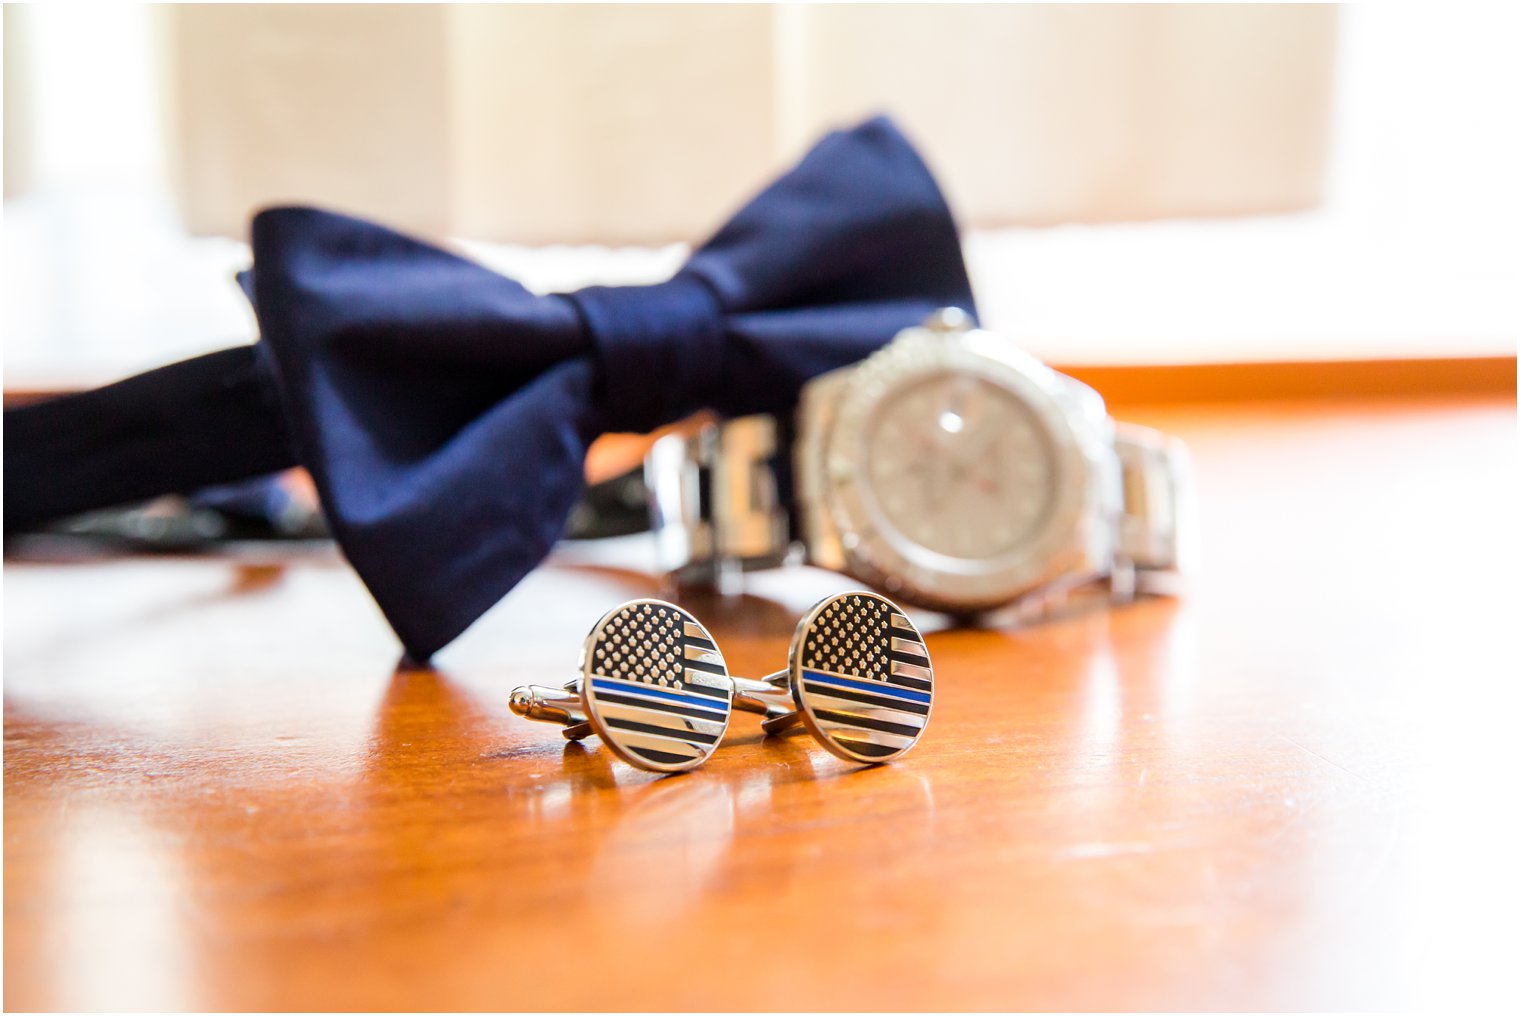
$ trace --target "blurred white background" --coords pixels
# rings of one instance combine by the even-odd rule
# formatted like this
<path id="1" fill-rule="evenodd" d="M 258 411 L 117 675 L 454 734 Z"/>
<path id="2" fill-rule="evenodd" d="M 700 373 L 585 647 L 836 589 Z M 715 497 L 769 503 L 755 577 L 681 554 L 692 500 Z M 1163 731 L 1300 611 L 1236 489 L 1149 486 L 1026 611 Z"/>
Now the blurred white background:
<path id="1" fill-rule="evenodd" d="M 253 336 L 253 321 L 230 277 L 248 259 L 241 237 L 252 208 L 286 201 L 316 202 L 445 240 L 541 289 L 654 280 L 674 270 L 685 251 L 825 130 L 882 110 L 896 117 L 930 160 L 960 218 L 983 318 L 1058 364 L 1497 355 L 1515 353 L 1519 160 L 1513 139 L 1520 74 L 1508 51 L 1520 18 L 1502 9 L 1401 6 L 613 7 L 43 5 L 5 8 L 5 362 L 7 387 L 86 384 Z"/>

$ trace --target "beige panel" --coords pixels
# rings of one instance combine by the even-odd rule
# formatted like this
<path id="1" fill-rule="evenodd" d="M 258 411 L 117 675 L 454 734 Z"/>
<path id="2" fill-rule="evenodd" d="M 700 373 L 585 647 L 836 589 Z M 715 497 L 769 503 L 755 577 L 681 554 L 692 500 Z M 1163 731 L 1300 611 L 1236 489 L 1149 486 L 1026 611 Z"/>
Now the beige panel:
<path id="1" fill-rule="evenodd" d="M 174 7 L 172 23 L 180 192 L 189 228 L 194 232 L 243 235 L 249 213 L 262 204 L 310 201 L 370 216 L 407 228 L 432 233 L 447 231 L 449 223 L 449 143 L 444 8 L 424 6 L 231 5 Z"/>
<path id="2" fill-rule="evenodd" d="M 776 168 L 772 11 L 764 6 L 707 7 L 501 6 L 456 8 L 450 13 L 458 164 L 455 210 L 457 227 L 470 235 L 525 242 L 643 242 L 702 238 Z"/>
<path id="3" fill-rule="evenodd" d="M 973 7 L 361 6 L 176 7 L 172 12 L 183 201 L 193 230 L 239 234 L 256 205 L 291 200 L 322 202 L 419 231 L 523 242 L 647 243 L 700 238 L 822 131 L 882 109 L 894 113 L 921 145 L 967 226 L 1269 212 L 1310 206 L 1319 199 L 1328 128 L 1336 14 L 1326 7 L 1056 6 Z"/>
<path id="4" fill-rule="evenodd" d="M 1147 217 L 1175 215 L 1229 215 L 1303 209 L 1322 201 L 1331 129 L 1338 14 L 1334 5 L 1201 5 L 1160 8 L 1156 44 L 1145 72 L 1153 83 L 1154 131 L 1145 146 L 1160 167 L 1147 181 L 1140 213 Z"/>
<path id="5" fill-rule="evenodd" d="M 795 145 L 821 127 L 877 109 L 892 110 L 929 154 L 964 222 L 977 225 L 1032 224 L 1288 210 L 1314 204 L 1320 194 L 1328 128 L 1336 12 L 1329 7 L 1033 5 L 1006 7 L 814 7 L 789 14 L 803 23 L 785 36 L 795 42 L 802 84 L 796 89 L 787 141 Z"/>
<path id="6" fill-rule="evenodd" d="M 5 199 L 24 193 L 35 185 L 34 126 L 26 89 L 36 74 L 32 68 L 27 44 L 29 8 L 19 4 L 4 4 L 3 11 L 3 190 Z"/>

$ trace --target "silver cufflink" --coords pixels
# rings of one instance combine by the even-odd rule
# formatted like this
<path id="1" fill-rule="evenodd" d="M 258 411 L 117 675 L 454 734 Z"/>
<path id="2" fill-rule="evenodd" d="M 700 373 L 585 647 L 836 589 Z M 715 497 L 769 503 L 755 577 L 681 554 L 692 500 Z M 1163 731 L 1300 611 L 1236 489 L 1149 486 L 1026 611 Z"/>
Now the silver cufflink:
<path id="1" fill-rule="evenodd" d="M 528 719 L 563 724 L 566 739 L 577 740 L 595 733 L 622 760 L 645 770 L 674 773 L 700 765 L 716 749 L 728 726 L 734 699 L 733 685 L 724 660 L 710 632 L 688 612 L 668 602 L 637 598 L 612 609 L 599 620 L 583 643 L 579 677 L 560 688 L 525 686 L 511 692 L 511 711 Z"/>
<path id="2" fill-rule="evenodd" d="M 855 591 L 832 596 L 818 603 L 799 623 L 790 646 L 787 669 L 761 679 L 735 678 L 734 708 L 767 716 L 761 728 L 774 735 L 801 722 L 829 752 L 850 762 L 881 763 L 899 758 L 916 744 L 930 720 L 933 698 L 933 670 L 923 638 L 907 616 L 891 601 L 874 593 Z"/>

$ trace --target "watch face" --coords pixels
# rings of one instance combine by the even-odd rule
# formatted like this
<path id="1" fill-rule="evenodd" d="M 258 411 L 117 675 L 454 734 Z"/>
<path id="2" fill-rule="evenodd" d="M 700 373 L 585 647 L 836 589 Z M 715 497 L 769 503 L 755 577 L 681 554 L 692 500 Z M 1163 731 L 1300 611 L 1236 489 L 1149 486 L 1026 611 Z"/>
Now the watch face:
<path id="1" fill-rule="evenodd" d="M 946 558 L 974 561 L 1000 558 L 1035 536 L 1049 513 L 1057 483 L 1057 462 L 1043 426 L 1018 393 L 988 377 L 965 371 L 947 371 L 915 378 L 898 397 L 882 399 L 865 430 L 864 462 L 870 499 L 881 516 L 883 535 L 899 537 L 909 555 L 919 548 Z"/>
<path id="2" fill-rule="evenodd" d="M 825 439 L 823 496 L 851 571 L 912 603 L 952 610 L 973 610 L 1005 604 L 1033 589 L 1083 570 L 1090 557 L 1082 548 L 1096 508 L 1084 428 L 1059 376 L 997 337 L 975 332 L 957 337 L 905 335 L 858 367 Z"/>

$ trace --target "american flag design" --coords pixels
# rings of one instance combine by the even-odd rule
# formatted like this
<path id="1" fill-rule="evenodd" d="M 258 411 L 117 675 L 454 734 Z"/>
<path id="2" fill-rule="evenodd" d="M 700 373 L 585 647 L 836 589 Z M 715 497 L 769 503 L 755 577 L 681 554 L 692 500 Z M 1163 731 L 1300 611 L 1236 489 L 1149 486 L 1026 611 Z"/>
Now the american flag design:
<path id="1" fill-rule="evenodd" d="M 631 764 L 662 771 L 684 770 L 700 764 L 714 751 L 726 730 L 731 713 L 733 689 L 724 660 L 709 632 L 690 614 L 672 604 L 656 600 L 634 600 L 608 613 L 599 623 L 588 640 L 582 664 L 584 704 L 594 729 L 606 744 Z"/>
<path id="2" fill-rule="evenodd" d="M 791 663 L 794 695 L 823 745 L 838 756 L 855 761 L 884 763 L 900 756 L 912 748 L 924 731 L 931 713 L 933 689 L 932 666 L 922 636 L 906 615 L 888 599 L 868 592 L 851 592 L 832 597 L 814 608 L 810 620 L 796 641 Z"/>

